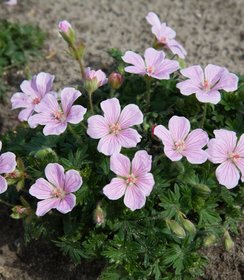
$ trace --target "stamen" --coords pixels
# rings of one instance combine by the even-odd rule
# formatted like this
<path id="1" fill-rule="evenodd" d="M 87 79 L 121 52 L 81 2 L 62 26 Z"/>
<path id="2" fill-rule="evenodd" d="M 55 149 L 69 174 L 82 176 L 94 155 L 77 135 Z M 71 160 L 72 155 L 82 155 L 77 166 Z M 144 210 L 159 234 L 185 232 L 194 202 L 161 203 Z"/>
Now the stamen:
<path id="1" fill-rule="evenodd" d="M 33 99 L 32 104 L 35 105 L 39 104 L 40 102 L 40 98 L 36 97 L 38 98 Z"/>
<path id="2" fill-rule="evenodd" d="M 155 70 L 154 67 L 150 66 L 148 67 L 146 67 L 146 69 L 147 73 L 151 75 L 152 74 L 153 74 Z"/>
<path id="3" fill-rule="evenodd" d="M 175 142 L 175 150 L 179 152 L 183 151 L 185 148 L 185 142 L 182 140 Z"/>
<path id="4" fill-rule="evenodd" d="M 59 188 L 54 188 L 53 192 L 52 190 L 52 195 L 57 198 L 61 198 L 61 199 L 65 197 L 65 193 L 64 190 L 63 190 Z"/>
<path id="5" fill-rule="evenodd" d="M 119 134 L 121 130 L 121 126 L 117 123 L 110 126 L 110 134 L 118 135 Z"/>
<path id="6" fill-rule="evenodd" d="M 127 177 L 126 182 L 127 185 L 132 185 L 136 183 L 137 179 L 136 178 L 133 174 L 131 174 Z"/>

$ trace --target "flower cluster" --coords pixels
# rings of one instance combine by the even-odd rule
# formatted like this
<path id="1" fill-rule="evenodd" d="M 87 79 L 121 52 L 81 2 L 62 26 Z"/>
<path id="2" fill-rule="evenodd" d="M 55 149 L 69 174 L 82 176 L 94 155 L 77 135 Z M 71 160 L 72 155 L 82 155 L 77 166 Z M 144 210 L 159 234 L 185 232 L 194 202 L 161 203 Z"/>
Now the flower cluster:
<path id="1" fill-rule="evenodd" d="M 104 115 L 94 114 L 92 95 L 98 88 L 109 82 L 112 93 L 120 87 L 124 79 L 120 73 L 112 73 L 108 79 L 102 70 L 93 70 L 89 67 L 83 68 L 83 46 L 77 44 L 74 31 L 69 22 L 63 21 L 59 23 L 59 32 L 68 44 L 70 53 L 79 63 L 82 79 L 82 84 L 88 99 L 92 116 L 87 119 L 88 126 L 86 132 L 91 139 L 99 139 L 97 150 L 101 153 L 110 157 L 110 170 L 117 175 L 110 183 L 103 187 L 103 195 L 112 200 L 116 200 L 124 196 L 124 204 L 132 211 L 143 207 L 155 184 L 154 177 L 151 172 L 152 166 L 152 156 L 145 150 L 140 150 L 136 152 L 131 162 L 129 158 L 122 154 L 124 148 L 136 148 L 143 136 L 133 127 L 142 125 L 144 116 L 140 108 L 134 104 L 129 104 L 122 109 L 119 100 L 115 97 L 103 101 L 99 104 Z M 225 68 L 216 65 L 208 64 L 204 70 L 197 64 L 180 70 L 179 58 L 184 59 L 187 53 L 182 45 L 175 40 L 176 32 L 161 21 L 155 13 L 149 12 L 146 18 L 152 28 L 152 32 L 156 38 L 156 43 L 145 50 L 144 57 L 132 51 L 126 51 L 121 60 L 130 66 L 125 66 L 124 71 L 142 76 L 146 80 L 168 80 L 173 73 L 178 82 L 176 86 L 182 95 L 188 96 L 194 93 L 199 102 L 216 104 L 221 101 L 221 91 L 231 92 L 236 90 L 238 86 L 238 77 Z M 156 125 L 153 129 L 153 134 L 162 141 L 164 148 L 164 154 L 172 161 L 178 161 L 184 158 L 191 164 L 202 164 L 208 160 L 215 164 L 221 164 L 216 170 L 216 176 L 219 183 L 229 188 L 237 186 L 240 179 L 244 182 L 244 134 L 237 143 L 236 132 L 220 129 L 214 131 L 215 138 L 209 140 L 208 134 L 201 128 L 190 130 L 191 126 L 190 122 L 186 117 L 173 115 L 170 119 L 167 128 L 162 125 Z M 41 72 L 29 81 L 24 81 L 20 87 L 22 91 L 15 93 L 11 99 L 13 109 L 21 108 L 19 115 L 20 121 L 28 121 L 29 127 L 34 128 L 40 125 L 44 126 L 43 135 L 59 135 L 67 129 L 68 124 L 79 124 L 88 110 L 79 104 L 74 105 L 82 93 L 74 88 L 66 87 L 59 93 L 52 90 L 54 76 L 50 74 Z M 45 169 L 45 175 L 47 179 L 39 178 L 31 187 L 28 193 L 42 201 L 38 202 L 36 212 L 37 216 L 43 216 L 53 208 L 64 214 L 70 212 L 76 204 L 76 196 L 72 193 L 76 191 L 82 186 L 82 178 L 79 172 L 72 169 L 65 172 L 63 166 L 57 163 L 49 163 Z M 5 153 L 0 156 L 0 173 L 12 173 L 16 166 L 15 155 L 11 153 Z M 5 178 L 0 175 L 0 193 L 6 191 L 7 185 Z M 168 59 L 161 47 L 169 50 L 176 56 L 176 60 Z M 147 102 L 151 102 L 149 94 Z M 98 223 L 102 223 L 102 217 Z"/>

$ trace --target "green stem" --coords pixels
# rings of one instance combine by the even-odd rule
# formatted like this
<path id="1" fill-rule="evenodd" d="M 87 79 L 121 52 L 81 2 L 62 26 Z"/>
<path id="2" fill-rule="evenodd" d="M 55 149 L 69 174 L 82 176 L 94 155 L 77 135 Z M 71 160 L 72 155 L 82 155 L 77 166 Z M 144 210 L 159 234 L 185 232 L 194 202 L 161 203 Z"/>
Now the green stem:
<path id="1" fill-rule="evenodd" d="M 0 198 L 0 203 L 4 204 L 9 207 L 11 207 L 11 208 L 15 206 L 15 205 L 12 204 L 5 201 L 1 199 Z"/>
<path id="2" fill-rule="evenodd" d="M 146 110 L 149 111 L 150 107 L 151 99 L 151 79 L 150 77 L 146 77 L 146 104 L 147 102 L 146 106 Z"/>
<path id="3" fill-rule="evenodd" d="M 93 115 L 94 113 L 94 111 L 92 99 L 92 92 L 88 92 L 89 103 L 90 109 L 92 113 Z"/>
<path id="4" fill-rule="evenodd" d="M 112 99 L 115 95 L 115 91 L 111 86 L 110 91 L 110 96 Z"/>
<path id="5" fill-rule="evenodd" d="M 203 114 L 201 122 L 201 126 L 199 127 L 203 128 L 204 126 L 205 121 L 207 112 L 207 105 L 209 104 L 205 103 L 204 106 L 203 110 Z"/>

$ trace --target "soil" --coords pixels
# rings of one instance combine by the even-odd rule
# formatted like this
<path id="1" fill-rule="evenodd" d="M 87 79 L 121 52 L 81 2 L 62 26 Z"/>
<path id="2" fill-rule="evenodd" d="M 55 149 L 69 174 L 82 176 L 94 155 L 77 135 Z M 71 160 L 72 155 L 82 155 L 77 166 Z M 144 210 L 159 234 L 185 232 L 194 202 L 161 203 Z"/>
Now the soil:
<path id="1" fill-rule="evenodd" d="M 113 61 L 107 53 L 107 49 L 112 47 L 121 49 L 123 51 L 130 49 L 142 53 L 152 42 L 150 27 L 144 18 L 149 11 L 154 11 L 160 15 L 162 21 L 166 21 L 177 33 L 177 39 L 184 45 L 188 52 L 187 64 L 206 64 L 211 63 L 225 66 L 231 71 L 244 74 L 244 0 L 207 0 L 203 1 L 193 0 L 184 1 L 180 0 L 154 0 L 150 1 L 142 0 L 133 1 L 125 0 L 93 0 L 89 1 L 71 0 L 49 1 L 19 0 L 18 5 L 10 7 L 0 3 L 0 18 L 4 18 L 14 22 L 29 23 L 40 26 L 47 33 L 47 38 L 44 48 L 43 59 L 36 62 L 31 61 L 28 66 L 28 71 L 32 75 L 41 71 L 45 71 L 56 75 L 55 84 L 56 90 L 65 86 L 78 84 L 79 76 L 78 67 L 64 53 L 65 45 L 57 32 L 57 25 L 60 20 L 65 19 L 70 21 L 80 38 L 84 40 L 87 46 L 86 65 L 95 68 L 109 69 Z M 21 222 L 9 219 L 7 209 L 0 207 L 0 279 L 20 280 L 59 279 L 96 279 L 102 264 L 92 264 L 86 263 L 76 267 L 73 265 L 54 248 L 43 241 L 33 243 L 24 248 L 20 246 L 22 235 Z M 224 252 L 221 246 L 211 248 L 206 251 L 210 264 L 203 279 L 216 280 L 237 280 L 244 279 L 244 225 L 242 225 L 232 253 Z M 0 103 L 0 133 L 17 124 L 17 112 L 12 112 L 8 103 L 4 105 Z M 5 79 L 12 88 L 7 94 L 7 99 L 18 90 L 18 85 L 26 76 L 26 71 L 19 71 L 8 74 Z"/>

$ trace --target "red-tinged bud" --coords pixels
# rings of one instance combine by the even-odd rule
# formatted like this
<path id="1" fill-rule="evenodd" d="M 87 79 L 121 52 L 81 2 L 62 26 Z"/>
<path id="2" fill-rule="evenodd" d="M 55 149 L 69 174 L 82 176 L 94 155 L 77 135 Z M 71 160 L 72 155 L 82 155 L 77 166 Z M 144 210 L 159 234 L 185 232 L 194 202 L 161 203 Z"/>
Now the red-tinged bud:
<path id="1" fill-rule="evenodd" d="M 68 33 L 71 28 L 72 30 L 72 27 L 70 23 L 66 20 L 62 20 L 64 21 L 60 21 L 58 26 L 60 31 L 60 32 L 67 33 Z"/>
<path id="2" fill-rule="evenodd" d="M 16 206 L 12 208 L 12 212 L 11 217 L 14 219 L 20 219 L 24 217 L 29 215 L 31 213 L 31 209 L 29 207 L 25 207 L 21 205 L 16 205 Z"/>
<path id="3" fill-rule="evenodd" d="M 120 88 L 123 83 L 123 76 L 119 73 L 113 72 L 109 75 L 108 82 L 113 89 L 116 90 Z"/>
<path id="4" fill-rule="evenodd" d="M 158 124 L 154 124 L 151 129 L 151 133 L 154 138 L 155 136 L 154 131 L 157 125 Z"/>

